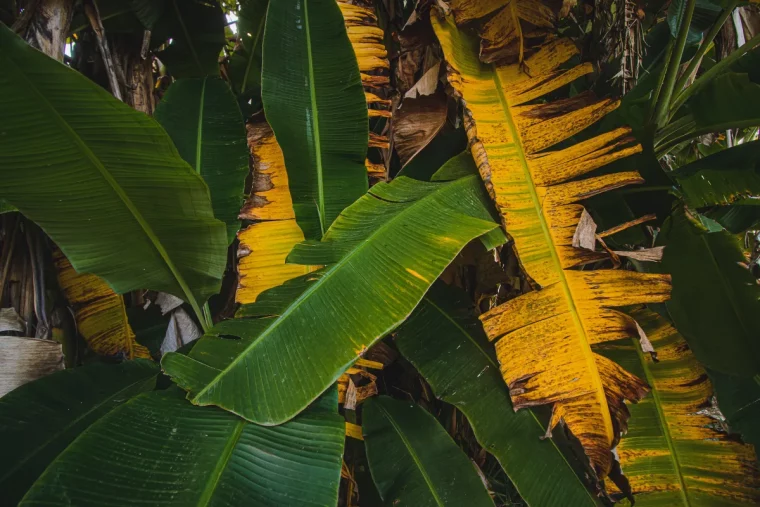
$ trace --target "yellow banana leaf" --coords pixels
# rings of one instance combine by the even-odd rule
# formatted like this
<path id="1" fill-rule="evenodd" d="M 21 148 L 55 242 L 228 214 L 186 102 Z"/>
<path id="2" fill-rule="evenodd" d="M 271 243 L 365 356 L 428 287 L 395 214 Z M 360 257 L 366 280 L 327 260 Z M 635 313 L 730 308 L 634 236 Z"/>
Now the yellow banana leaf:
<path id="1" fill-rule="evenodd" d="M 304 240 L 304 235 L 296 223 L 288 185 L 288 180 L 282 152 L 271 129 L 264 120 L 248 124 L 248 144 L 254 159 L 254 181 L 252 194 L 241 211 L 240 219 L 258 221 L 238 234 L 240 245 L 238 251 L 239 283 L 235 299 L 242 304 L 254 303 L 259 293 L 313 270 L 305 266 L 285 264 L 285 259 L 294 245 Z M 338 4 L 345 20 L 348 36 L 356 54 L 368 104 L 390 107 L 390 101 L 381 98 L 368 90 L 383 87 L 389 83 L 388 78 L 378 74 L 390 68 L 384 43 L 384 33 L 377 25 L 377 19 L 373 10 L 338 0 Z M 366 160 L 369 177 L 384 178 L 386 167 Z M 369 108 L 369 116 L 391 117 L 391 112 L 385 109 Z M 382 136 L 374 136 L 370 146 L 388 146 L 388 138 Z"/>
<path id="2" fill-rule="evenodd" d="M 373 9 L 349 3 L 349 0 L 337 0 L 345 21 L 348 36 L 355 52 L 368 105 L 374 105 L 381 106 L 381 108 L 369 108 L 369 118 L 380 117 L 390 118 L 392 114 L 390 110 L 391 102 L 372 93 L 372 89 L 383 88 L 389 84 L 389 78 L 383 74 L 390 69 L 386 48 L 384 42 L 384 32 L 377 24 L 377 18 Z M 378 171 L 371 169 L 369 160 L 367 164 L 371 176 Z M 389 142 L 387 136 L 381 136 L 385 145 Z"/>
<path id="3" fill-rule="evenodd" d="M 713 390 L 710 380 L 681 335 L 662 317 L 642 307 L 630 313 L 642 327 L 656 352 L 656 361 L 648 354 L 643 354 L 635 340 L 605 344 L 601 346 L 607 356 L 633 371 L 640 373 L 652 387 L 652 394 L 631 409 L 632 415 L 629 431 L 622 439 L 617 449 L 623 472 L 629 481 L 634 493 L 637 506 L 658 505 L 760 505 L 760 478 L 755 451 L 751 445 L 744 444 L 717 430 L 720 423 L 711 417 Z"/>
<path id="4" fill-rule="evenodd" d="M 83 337 L 92 351 L 102 356 L 113 356 L 121 354 L 130 359 L 151 357 L 148 349 L 135 341 L 135 336 L 128 321 L 123 297 L 115 293 L 105 281 L 95 275 L 77 273 L 60 250 L 54 249 L 53 258 L 57 272 L 59 284 L 74 311 L 78 331 Z"/>
<path id="5" fill-rule="evenodd" d="M 239 238 L 238 259 L 239 282 L 236 294 L 236 301 L 243 304 L 253 303 L 261 292 L 311 271 L 311 267 L 285 263 L 285 259 L 295 244 L 304 241 L 304 236 L 295 219 L 283 154 L 270 127 L 264 119 L 247 124 L 249 146 L 254 162 L 254 177 L 252 193 L 241 211 L 239 218 L 245 220 L 253 220 L 258 222 L 237 233 Z"/>
<path id="6" fill-rule="evenodd" d="M 452 0 L 450 6 L 457 24 L 463 24 L 483 17 L 490 14 L 495 13 L 480 29 L 481 44 L 480 55 L 482 61 L 489 63 L 505 60 L 523 62 L 526 52 L 531 55 L 533 47 L 541 43 L 550 33 L 556 17 L 553 11 L 539 0 Z"/>
<path id="7" fill-rule="evenodd" d="M 562 420 L 580 441 L 600 479 L 605 477 L 612 467 L 612 450 L 625 430 L 628 412 L 623 401 L 637 401 L 647 393 L 647 384 L 591 350 L 593 344 L 637 335 L 635 321 L 612 307 L 667 300 L 670 292 L 669 276 L 609 270 L 580 271 L 571 269 L 604 258 L 607 254 L 571 246 L 584 207 L 576 203 L 593 195 L 643 180 L 637 172 L 625 172 L 577 180 L 598 167 L 641 150 L 630 138 L 629 129 L 619 129 L 555 151 L 548 150 L 589 126 L 618 105 L 613 100 L 598 100 L 586 95 L 544 104 L 533 101 L 591 71 L 590 64 L 562 70 L 560 67 L 578 52 L 571 40 L 553 38 L 522 63 L 495 66 L 482 64 L 477 58 L 477 43 L 457 28 L 451 16 L 440 18 L 433 12 L 432 21 L 449 66 L 449 81 L 466 106 L 465 118 L 470 147 L 483 180 L 502 217 L 506 231 L 513 238 L 518 258 L 538 289 L 499 306 L 480 317 L 490 340 L 496 340 L 496 351 L 515 409 L 553 403 L 552 427 Z"/>

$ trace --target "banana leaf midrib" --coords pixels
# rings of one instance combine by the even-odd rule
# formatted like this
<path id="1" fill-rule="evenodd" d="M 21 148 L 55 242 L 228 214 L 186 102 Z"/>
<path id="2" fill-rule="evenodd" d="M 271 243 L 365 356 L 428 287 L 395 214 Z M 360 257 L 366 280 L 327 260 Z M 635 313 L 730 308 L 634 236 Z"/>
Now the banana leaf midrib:
<path id="1" fill-rule="evenodd" d="M 689 499 L 688 491 L 686 485 L 681 469 L 680 461 L 673 441 L 666 417 L 662 408 L 662 402 L 656 384 L 655 379 L 651 372 L 647 361 L 635 337 L 633 340 L 633 347 L 636 351 L 645 374 L 645 379 L 649 385 L 653 387 L 651 391 L 658 418 L 658 422 L 668 447 L 669 453 L 675 473 L 678 479 L 681 491 L 681 495 L 685 506 L 691 506 L 692 502 Z"/>
<path id="2" fill-rule="evenodd" d="M 48 100 L 18 66 L 12 58 L 4 58 L 10 65 L 11 71 L 14 71 L 18 78 L 26 82 L 28 87 L 39 99 L 39 103 L 45 105 L 49 112 L 48 117 L 58 124 L 62 131 L 67 133 L 79 150 L 90 162 L 113 190 L 144 232 L 171 272 L 183 291 L 188 303 L 190 303 L 197 315 L 201 315 L 200 307 L 186 281 L 173 262 L 151 227 L 122 188 L 109 173 L 98 158 Z"/>
<path id="3" fill-rule="evenodd" d="M 490 67 L 497 93 L 505 118 L 508 128 L 516 146 L 516 150 L 530 193 L 535 212 L 541 225 L 543 236 L 551 255 L 552 261 L 559 276 L 563 292 L 579 336 L 588 371 L 596 373 L 590 376 L 596 391 L 596 397 L 602 407 L 602 414 L 605 421 L 605 431 L 609 439 L 613 439 L 611 418 L 603 387 L 601 383 L 588 338 L 582 322 L 563 269 L 553 240 L 544 216 L 543 211 L 527 161 L 521 138 L 514 121 L 507 98 L 496 68 L 492 64 Z"/>
<path id="4" fill-rule="evenodd" d="M 386 419 L 391 425 L 403 443 L 409 454 L 420 472 L 434 499 L 439 507 L 445 507 L 445 505 L 439 496 L 432 483 L 432 481 L 425 470 L 417 454 L 406 437 L 398 426 L 393 418 L 384 407 L 379 404 L 376 407 L 382 412 Z"/>
<path id="5" fill-rule="evenodd" d="M 56 427 L 57 431 L 55 431 L 43 442 L 34 449 L 29 452 L 24 458 L 19 461 L 4 475 L 0 479 L 0 484 L 30 460 L 35 457 L 37 453 L 41 451 L 59 436 L 65 433 L 85 418 L 105 405 L 141 383 L 145 383 L 154 379 L 158 375 L 158 371 L 154 376 L 146 378 L 142 378 L 126 386 L 110 396 L 98 403 L 75 419 L 69 423 L 62 427 Z"/>
<path id="6" fill-rule="evenodd" d="M 326 273 L 313 283 L 299 296 L 292 302 L 282 314 L 273 319 L 272 323 L 265 329 L 228 365 L 223 369 L 196 394 L 192 399 L 198 399 L 216 384 L 225 373 L 230 370 L 246 357 L 257 345 L 277 328 L 297 308 L 315 292 L 335 273 L 361 251 L 373 244 L 372 238 L 380 235 L 407 214 L 424 205 L 428 199 L 434 199 L 443 187 L 450 188 L 467 184 L 478 178 L 475 174 L 452 182 L 441 184 L 442 188 L 433 190 L 425 196 L 415 201 L 394 215 L 361 241 L 359 245 L 348 253 L 336 263 L 327 268 Z M 393 328 L 383 330 L 383 336 L 390 332 Z M 332 380 L 334 382 L 340 376 L 339 372 Z M 361 348 L 363 344 L 354 343 L 355 346 Z M 493 227 L 498 227 L 495 222 Z"/>
<path id="7" fill-rule="evenodd" d="M 230 459 L 247 423 L 241 418 L 237 421 L 235 429 L 231 434 L 219 459 L 213 471 L 206 484 L 198 502 L 198 507 L 204 507 L 208 506 L 212 499 L 223 473 L 227 467 Z"/>
<path id="8" fill-rule="evenodd" d="M 316 88 L 309 20 L 309 0 L 304 0 L 304 21 L 305 39 L 307 48 L 308 70 L 309 87 L 311 107 L 312 114 L 310 120 L 314 136 L 318 199 L 317 208 L 321 232 L 322 236 L 324 236 L 326 229 L 325 201 L 323 175 L 321 143 L 319 128 L 319 118 L 316 95 Z"/>
<path id="9" fill-rule="evenodd" d="M 204 77 L 202 83 L 200 95 L 196 140 L 195 167 L 196 174 L 201 174 L 201 168 L 202 164 L 201 160 L 202 154 L 203 128 L 204 113 L 206 86 L 208 77 Z"/>
<path id="10" fill-rule="evenodd" d="M 454 319 L 428 296 L 424 297 L 425 302 L 433 308 L 448 321 L 467 338 L 486 359 L 490 365 L 492 365 L 498 372 L 499 366 L 475 339 Z M 572 468 L 565 456 L 560 450 L 553 438 L 547 439 L 561 457 L 566 464 L 568 468 Z M 529 409 L 530 416 L 535 422 L 538 427 L 544 432 L 546 431 L 545 426 L 538 419 L 533 411 Z M 576 474 L 573 475 L 588 494 L 593 503 L 597 501 L 591 494 L 584 483 L 580 480 Z"/>

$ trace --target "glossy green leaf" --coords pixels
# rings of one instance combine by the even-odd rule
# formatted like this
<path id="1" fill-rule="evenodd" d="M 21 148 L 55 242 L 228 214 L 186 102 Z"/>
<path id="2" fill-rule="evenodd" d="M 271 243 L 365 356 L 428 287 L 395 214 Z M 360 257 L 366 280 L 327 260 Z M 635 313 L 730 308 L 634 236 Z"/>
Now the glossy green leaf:
<path id="1" fill-rule="evenodd" d="M 336 506 L 344 442 L 345 423 L 337 411 L 337 391 L 330 392 L 296 419 L 282 426 L 268 428 L 251 424 L 222 410 L 196 407 L 186 402 L 178 388 L 145 394 L 134 398 L 102 419 L 65 450 L 50 466 L 29 491 L 20 505 L 129 506 L 133 505 L 200 506 Z"/>
<path id="2" fill-rule="evenodd" d="M 723 150 L 676 169 L 671 173 L 681 186 L 687 204 L 694 208 L 716 205 L 728 205 L 751 196 L 760 195 L 760 141 L 754 141 Z"/>
<path id="3" fill-rule="evenodd" d="M 656 352 L 656 360 L 652 355 L 642 353 L 637 339 L 606 342 L 596 345 L 595 350 L 647 381 L 652 389 L 651 393 L 638 403 L 628 406 L 631 413 L 627 431 L 616 449 L 622 469 L 630 482 L 637 506 L 721 506 L 756 505 L 760 500 L 760 481 L 754 449 L 724 434 L 711 416 L 710 407 L 713 390 L 710 380 L 683 338 L 667 320 L 642 306 L 629 312 L 641 326 Z"/>
<path id="4" fill-rule="evenodd" d="M 368 462 L 373 479 L 385 504 L 389 506 L 404 505 L 423 507 L 430 506 L 477 507 L 494 505 L 473 464 L 432 415 L 414 403 L 396 400 L 385 395 L 367 400 L 363 405 L 363 431 Z"/>
<path id="5" fill-rule="evenodd" d="M 438 282 L 427 293 L 413 314 L 397 332 L 396 344 L 404 357 L 412 363 L 427 381 L 438 398 L 457 407 L 467 418 L 480 445 L 497 458 L 522 498 L 529 504 L 543 507 L 590 506 L 597 505 L 596 499 L 585 487 L 552 439 L 542 439 L 547 430 L 530 410 L 514 412 L 507 387 L 502 379 L 492 346 L 488 341 L 481 324 L 472 313 L 472 304 L 466 293 Z"/>
<path id="6" fill-rule="evenodd" d="M 250 100 L 252 107 L 254 102 L 258 103 L 261 90 L 262 53 L 264 30 L 267 8 L 270 0 L 250 0 L 242 4 L 238 17 L 237 26 L 241 44 L 236 49 L 229 61 L 229 74 L 232 85 L 238 95 L 242 107 L 247 105 Z M 248 106 L 243 109 L 248 110 Z"/>
<path id="7" fill-rule="evenodd" d="M 248 174 L 249 155 L 243 119 L 234 96 L 225 82 L 215 77 L 181 79 L 171 85 L 155 111 L 155 118 L 166 130 L 174 142 L 182 158 L 202 176 L 209 188 L 215 217 L 227 223 L 227 240 L 231 243 L 240 226 L 238 216 L 243 200 L 245 181 Z"/>
<path id="8" fill-rule="evenodd" d="M 365 163 L 368 140 L 368 112 L 356 57 L 346 32 L 344 19 L 335 0 L 278 0 L 269 6 L 264 36 L 263 55 L 262 98 L 266 116 L 284 153 L 291 196 L 297 222 L 307 240 L 319 240 L 343 209 L 365 193 L 368 185 Z"/>
<path id="9" fill-rule="evenodd" d="M 665 222 L 658 237 L 658 244 L 666 246 L 661 268 L 672 275 L 673 291 L 667 307 L 676 325 L 701 363 L 712 369 L 729 374 L 751 377 L 760 373 L 760 321 L 756 318 L 760 310 L 760 287 L 747 267 L 745 258 L 738 240 L 726 231 L 710 232 L 680 209 Z"/>
<path id="10" fill-rule="evenodd" d="M 0 446 L 3 458 L 0 462 L 0 505 L 16 505 L 27 490 L 52 461 L 61 452 L 83 431 L 106 414 L 139 393 L 153 389 L 159 371 L 157 365 L 147 360 L 134 360 L 115 365 L 110 365 L 99 363 L 58 372 L 22 386 L 0 398 Z"/>
<path id="11" fill-rule="evenodd" d="M 225 42 L 224 28 L 226 24 L 226 19 L 219 3 L 215 0 L 166 0 L 166 5 L 161 16 L 155 24 L 154 32 L 172 41 L 167 48 L 156 54 L 164 64 L 174 78 L 216 76 L 219 74 L 218 59 Z"/>
<path id="12" fill-rule="evenodd" d="M 213 217 L 207 186 L 179 155 L 170 138 L 156 121 L 122 103 L 84 76 L 35 50 L 5 27 L 0 26 L 0 108 L 3 112 L 3 122 L 0 128 L 0 171 L 3 183 L 0 187 L 0 195 L 38 225 L 55 241 L 78 272 L 95 274 L 103 278 L 119 293 L 140 289 L 153 289 L 173 294 L 184 299 L 196 308 L 219 288 L 226 261 L 226 243 L 223 224 Z"/>
<path id="13" fill-rule="evenodd" d="M 189 357 L 167 353 L 162 362 L 163 368 L 179 385 L 189 391 L 188 398 L 197 405 L 217 405 L 259 424 L 279 424 L 293 417 L 325 390 L 369 347 L 396 327 L 409 315 L 433 282 L 469 241 L 497 227 L 491 216 L 489 199 L 477 176 L 472 175 L 450 183 L 426 183 L 402 177 L 389 184 L 381 182 L 341 214 L 321 242 L 308 242 L 295 246 L 289 261 L 309 265 L 328 265 L 324 269 L 262 294 L 262 301 L 243 308 L 243 315 L 277 315 L 273 318 L 239 319 L 220 323 L 198 343 Z M 220 336 L 240 337 L 234 341 Z"/>

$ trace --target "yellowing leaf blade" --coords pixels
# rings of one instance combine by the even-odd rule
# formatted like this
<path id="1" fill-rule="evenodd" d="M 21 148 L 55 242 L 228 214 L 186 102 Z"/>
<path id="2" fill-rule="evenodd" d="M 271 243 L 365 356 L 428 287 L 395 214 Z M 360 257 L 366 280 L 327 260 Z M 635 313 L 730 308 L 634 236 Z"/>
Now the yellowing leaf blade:
<path id="1" fill-rule="evenodd" d="M 616 107 L 617 103 L 583 94 L 567 100 L 544 103 L 532 102 L 591 70 L 586 64 L 569 70 L 559 68 L 578 51 L 567 39 L 550 40 L 521 63 L 487 66 L 478 61 L 476 43 L 456 27 L 450 17 L 443 19 L 433 13 L 432 22 L 449 66 L 449 81 L 466 105 L 465 118 L 471 149 L 481 175 L 513 241 L 521 264 L 538 290 L 496 307 L 481 317 L 490 340 L 497 340 L 496 351 L 516 409 L 553 403 L 553 424 L 563 421 L 579 439 L 600 478 L 604 478 L 612 468 L 612 451 L 629 417 L 623 401 L 637 401 L 647 393 L 647 384 L 591 351 L 591 344 L 635 335 L 637 326 L 630 318 L 610 308 L 623 305 L 667 300 L 670 291 L 669 276 L 610 271 L 576 271 L 572 268 L 606 257 L 603 253 L 573 247 L 573 238 L 584 208 L 577 202 L 608 190 L 643 181 L 637 172 L 628 172 L 578 179 L 600 166 L 641 150 L 631 141 L 629 129 L 621 129 L 554 151 L 550 148 L 589 126 Z"/>

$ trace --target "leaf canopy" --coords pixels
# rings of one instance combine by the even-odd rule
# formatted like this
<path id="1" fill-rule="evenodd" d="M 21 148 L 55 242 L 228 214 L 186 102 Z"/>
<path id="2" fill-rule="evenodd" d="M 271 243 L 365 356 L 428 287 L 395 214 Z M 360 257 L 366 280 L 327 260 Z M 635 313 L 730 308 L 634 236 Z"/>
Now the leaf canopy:
<path id="1" fill-rule="evenodd" d="M 514 411 L 495 356 L 480 323 L 471 312 L 471 304 L 466 293 L 437 282 L 425 296 L 413 314 L 397 331 L 396 343 L 403 356 L 410 361 L 430 385 L 438 398 L 457 407 L 467 418 L 480 445 L 496 457 L 524 500 L 530 505 L 550 507 L 597 505 L 596 499 L 586 488 L 571 466 L 551 439 L 542 439 L 547 430 L 530 410 Z"/>
<path id="2" fill-rule="evenodd" d="M 374 482 L 386 505 L 445 506 L 460 506 L 485 507 L 494 505 L 473 465 L 434 417 L 418 405 L 393 399 L 387 396 L 372 397 L 363 404 L 363 429 L 367 458 Z"/>
<path id="3" fill-rule="evenodd" d="M 240 226 L 238 214 L 243 199 L 245 180 L 248 174 L 248 153 L 243 119 L 234 96 L 226 83 L 217 77 L 180 79 L 171 85 L 155 111 L 155 118 L 168 132 L 183 159 L 201 175 L 209 188 L 213 210 L 216 217 L 226 223 L 228 243 L 233 241 Z"/>
<path id="4" fill-rule="evenodd" d="M 223 224 L 213 217 L 207 185 L 181 158 L 167 134 L 156 121 L 120 102 L 86 77 L 33 49 L 3 25 L 0 29 L 0 63 L 5 70 L 0 77 L 0 104 L 5 120 L 0 128 L 0 168 L 3 180 L 0 195 L 36 223 L 55 241 L 78 272 L 94 274 L 105 279 L 118 294 L 137 289 L 152 289 L 170 293 L 182 298 L 196 308 L 219 288 L 226 261 L 226 244 Z"/>
<path id="5" fill-rule="evenodd" d="M 307 240 L 319 240 L 343 209 L 365 193 L 368 185 L 365 163 L 369 134 L 367 107 L 356 58 L 347 34 L 343 16 L 335 0 L 283 0 L 271 3 L 268 10 L 263 50 L 262 98 L 266 116 L 284 153 L 296 219 Z"/>
<path id="6" fill-rule="evenodd" d="M 162 362 L 163 368 L 180 386 L 189 391 L 188 398 L 197 405 L 218 405 L 258 424 L 279 424 L 293 417 L 333 383 L 370 346 L 396 327 L 408 316 L 437 277 L 469 241 L 495 228 L 487 197 L 475 175 L 447 183 L 425 183 L 401 177 L 389 184 L 380 183 L 342 213 L 321 242 L 308 242 L 296 246 L 288 260 L 307 265 L 328 265 L 324 269 L 262 294 L 261 301 L 242 309 L 242 315 L 275 317 L 234 320 L 220 323 L 196 345 L 189 357 L 167 353 Z M 235 336 L 237 340 L 224 339 L 220 336 Z"/>
<path id="7" fill-rule="evenodd" d="M 96 421 L 137 394 L 153 389 L 159 372 L 158 366 L 148 360 L 134 360 L 115 365 L 99 363 L 61 371 L 24 385 L 0 398 L 0 445 L 3 450 L 3 458 L 0 462 L 0 487 L 3 505 L 16 505 L 28 489 L 59 453 L 66 449 L 82 432 Z"/>
<path id="8" fill-rule="evenodd" d="M 277 506 L 334 506 L 337 502 L 344 441 L 344 421 L 337 411 L 337 394 L 331 391 L 296 419 L 284 425 L 270 428 L 254 425 L 222 410 L 196 407 L 186 402 L 178 388 L 141 394 L 100 420 L 70 446 L 50 465 L 25 496 L 20 505 L 76 505 L 80 506 L 123 505 L 202 505 L 215 506 L 238 505 Z"/>

